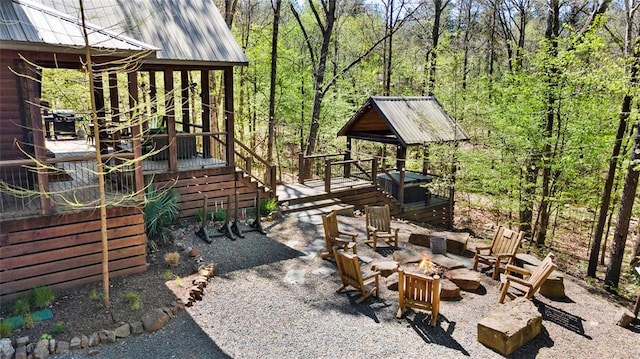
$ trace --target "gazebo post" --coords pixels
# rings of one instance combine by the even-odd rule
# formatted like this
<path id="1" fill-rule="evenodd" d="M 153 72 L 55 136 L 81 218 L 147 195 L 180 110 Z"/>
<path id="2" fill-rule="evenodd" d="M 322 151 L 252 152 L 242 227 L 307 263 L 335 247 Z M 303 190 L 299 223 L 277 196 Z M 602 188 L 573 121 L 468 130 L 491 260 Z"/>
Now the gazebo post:
<path id="1" fill-rule="evenodd" d="M 344 158 L 345 161 L 348 161 L 352 159 L 351 153 L 352 151 L 352 138 L 349 136 L 347 136 L 346 151 Z M 349 179 L 350 175 L 350 170 L 351 164 L 349 163 L 345 163 L 344 168 L 344 177 Z"/>
<path id="2" fill-rule="evenodd" d="M 404 209 L 404 201 L 405 179 L 405 172 L 406 160 L 407 148 L 402 145 L 398 145 L 396 155 L 396 166 L 399 172 L 399 179 L 398 198 L 401 208 Z"/>

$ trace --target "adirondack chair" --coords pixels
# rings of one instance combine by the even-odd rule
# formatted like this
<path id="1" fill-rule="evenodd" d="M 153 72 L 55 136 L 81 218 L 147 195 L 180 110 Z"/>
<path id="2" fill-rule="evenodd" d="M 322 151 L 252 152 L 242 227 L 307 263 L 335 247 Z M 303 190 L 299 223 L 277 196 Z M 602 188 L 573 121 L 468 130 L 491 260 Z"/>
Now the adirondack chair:
<path id="1" fill-rule="evenodd" d="M 549 253 L 541 263 L 532 273 L 522 268 L 511 265 L 507 265 L 501 279 L 499 303 L 503 303 L 506 296 L 509 296 L 512 300 L 517 296 L 509 291 L 509 289 L 514 289 L 524 295 L 524 297 L 528 299 L 532 298 L 552 272 L 556 269 L 556 265 L 553 262 L 554 257 L 553 253 Z M 523 278 L 516 277 L 511 275 L 512 271 L 523 276 Z"/>
<path id="2" fill-rule="evenodd" d="M 373 250 L 375 251 L 377 246 L 377 240 L 382 239 L 387 243 L 393 243 L 396 248 L 398 247 L 398 228 L 392 228 L 390 224 L 391 220 L 389 205 L 387 204 L 383 206 L 365 206 L 366 229 L 367 237 L 366 243 L 372 243 Z"/>
<path id="3" fill-rule="evenodd" d="M 435 327 L 439 313 L 440 299 L 440 276 L 429 277 L 418 274 L 405 273 L 401 268 L 398 272 L 399 310 L 398 308 L 397 318 L 401 318 L 407 308 L 412 308 L 422 310 L 431 311 L 432 315 L 430 325 Z"/>
<path id="4" fill-rule="evenodd" d="M 356 301 L 357 305 L 361 303 L 372 295 L 379 296 L 379 278 L 380 272 L 372 272 L 363 277 L 358 257 L 354 254 L 350 254 L 338 249 L 334 249 L 334 254 L 342 283 L 343 283 L 341 287 L 337 289 L 337 292 L 341 292 L 349 286 L 354 288 L 359 291 L 361 295 Z M 366 288 L 370 285 L 370 289 Z"/>
<path id="5" fill-rule="evenodd" d="M 500 225 L 495 235 L 490 246 L 486 246 L 476 247 L 476 252 L 474 258 L 473 270 L 478 270 L 478 263 L 481 262 L 486 265 L 493 266 L 493 279 L 498 279 L 500 271 L 503 271 L 505 266 L 509 264 L 513 265 L 514 263 L 516 253 L 524 236 L 524 232 L 518 232 L 512 231 Z"/>
<path id="6" fill-rule="evenodd" d="M 338 228 L 338 222 L 336 212 L 332 211 L 331 213 L 324 216 L 322 216 L 326 246 L 327 251 L 320 254 L 324 259 L 333 257 L 333 249 L 337 247 L 341 248 L 346 251 L 351 250 L 355 255 L 357 252 L 356 239 L 359 233 L 343 231 Z M 350 237 L 350 239 L 342 238 L 340 237 Z"/>

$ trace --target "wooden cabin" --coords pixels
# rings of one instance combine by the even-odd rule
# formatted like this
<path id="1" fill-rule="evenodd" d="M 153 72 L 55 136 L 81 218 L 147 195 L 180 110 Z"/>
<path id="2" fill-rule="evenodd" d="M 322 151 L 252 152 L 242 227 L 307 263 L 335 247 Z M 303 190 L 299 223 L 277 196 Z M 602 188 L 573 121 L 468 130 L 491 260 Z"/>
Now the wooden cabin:
<path id="1" fill-rule="evenodd" d="M 180 195 L 181 216 L 193 216 L 201 209 L 205 198 L 229 211 L 257 207 L 261 198 L 271 197 L 271 181 L 275 181 L 275 169 L 234 137 L 234 67 L 247 65 L 248 61 L 213 3 L 205 0 L 179 0 L 164 2 L 149 0 L 132 1 L 102 0 L 98 8 L 85 1 L 85 15 L 94 79 L 86 88 L 94 90 L 99 136 L 91 138 L 94 121 L 88 109 L 75 109 L 75 116 L 52 118 L 51 99 L 42 98 L 42 70 L 71 69 L 86 73 L 88 69 L 82 23 L 77 0 L 0 1 L 0 12 L 7 17 L 0 25 L 0 268 L 0 301 L 11 299 L 36 286 L 47 285 L 60 289 L 101 280 L 101 258 L 98 167 L 106 168 L 103 177 L 107 203 L 110 275 L 115 277 L 146 270 L 146 240 L 143 210 L 145 189 L 149 186 L 177 191 Z M 78 138 L 82 132 L 89 136 L 86 140 Z M 97 162 L 96 145 L 102 161 Z"/>

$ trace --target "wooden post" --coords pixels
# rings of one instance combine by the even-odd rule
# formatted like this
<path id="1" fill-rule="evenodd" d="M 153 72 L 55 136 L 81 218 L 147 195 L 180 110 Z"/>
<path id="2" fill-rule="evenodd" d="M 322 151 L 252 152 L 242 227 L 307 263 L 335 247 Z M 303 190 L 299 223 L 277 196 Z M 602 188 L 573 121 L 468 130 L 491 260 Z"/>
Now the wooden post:
<path id="1" fill-rule="evenodd" d="M 157 115 L 157 92 L 156 75 L 156 71 L 149 71 L 149 90 L 150 110 L 150 114 L 151 118 L 155 118 Z M 145 122 L 143 126 L 144 130 L 149 128 L 149 122 Z"/>
<path id="2" fill-rule="evenodd" d="M 305 173 L 304 168 L 305 162 L 304 157 L 304 153 L 300 152 L 298 155 L 298 166 L 299 168 L 298 181 L 300 184 L 304 184 L 304 179 L 305 181 L 304 174 Z"/>
<path id="3" fill-rule="evenodd" d="M 326 193 L 331 193 L 331 164 L 332 160 L 328 159 L 326 160 L 325 161 L 324 182 L 324 189 Z"/>
<path id="4" fill-rule="evenodd" d="M 103 89 L 102 74 L 98 72 L 93 79 L 93 90 L 95 99 L 96 109 L 96 114 L 99 127 L 99 134 L 96 135 L 100 139 L 99 144 L 100 154 L 108 154 L 108 140 L 107 135 L 105 131 L 105 123 L 106 117 L 105 106 L 105 102 Z M 95 143 L 98 145 L 98 142 Z"/>
<path id="5" fill-rule="evenodd" d="M 168 158 L 169 164 L 169 172 L 177 172 L 177 142 L 175 123 L 175 110 L 174 106 L 175 100 L 175 94 L 172 93 L 174 88 L 173 73 L 173 69 L 165 69 L 164 72 L 165 98 L 165 109 L 167 132 L 168 136 L 169 154 Z"/>
<path id="6" fill-rule="evenodd" d="M 376 157 L 375 156 L 372 160 L 372 184 L 376 185 L 377 184 L 378 166 L 378 158 Z"/>
<path id="7" fill-rule="evenodd" d="M 429 168 L 429 145 L 425 144 L 423 148 L 423 164 L 422 173 L 423 175 L 427 175 Z"/>
<path id="8" fill-rule="evenodd" d="M 231 167 L 235 167 L 235 150 L 234 117 L 234 107 L 233 74 L 233 68 L 227 68 L 224 70 L 225 112 L 225 121 L 226 141 L 226 154 L 227 166 Z"/>
<path id="9" fill-rule="evenodd" d="M 398 196 L 398 200 L 402 209 L 403 211 L 404 209 L 404 199 L 405 179 L 405 168 L 403 167 L 399 169 L 399 179 Z"/>
<path id="10" fill-rule="evenodd" d="M 271 191 L 273 195 L 275 195 L 276 177 L 276 168 L 277 168 L 275 164 L 271 164 L 269 167 L 269 179 L 268 184 L 272 191 Z"/>
<path id="11" fill-rule="evenodd" d="M 351 137 L 347 137 L 346 150 L 346 152 L 344 156 L 344 161 L 348 161 L 352 159 L 352 139 Z M 351 167 L 350 169 L 351 165 L 350 163 L 345 163 L 344 168 L 344 175 L 345 179 L 350 177 Z"/>
<path id="12" fill-rule="evenodd" d="M 190 133 L 190 121 L 189 98 L 189 93 L 190 87 L 189 80 L 188 71 L 183 70 L 181 73 L 181 99 L 182 121 L 182 131 L 186 133 Z"/>
<path id="13" fill-rule="evenodd" d="M 41 214 L 45 215 L 52 213 L 52 205 L 49 196 L 49 180 L 48 175 L 44 169 L 43 164 L 46 160 L 46 149 L 43 127 L 43 122 L 38 101 L 36 100 L 40 91 L 40 77 L 37 81 L 26 77 L 22 78 L 22 85 L 23 93 L 22 102 L 29 120 L 32 131 L 34 151 L 34 155 L 37 161 L 37 180 L 41 210 Z M 21 61 L 17 67 L 22 74 L 27 74 L 27 66 Z M 27 180 L 31 183 L 31 178 Z"/>
<path id="14" fill-rule="evenodd" d="M 209 74 L 207 70 L 201 70 L 201 93 L 202 115 L 202 122 L 203 132 L 211 132 L 211 126 L 210 122 L 211 116 L 210 85 L 209 78 Z M 211 136 L 206 136 L 206 138 L 203 138 L 203 158 L 212 158 L 211 148 L 212 141 Z"/>
<path id="15" fill-rule="evenodd" d="M 137 72 L 129 72 L 128 77 L 129 105 L 131 116 L 132 125 L 130 129 L 132 136 L 132 145 L 134 157 L 134 172 L 133 172 L 135 184 L 136 198 L 141 201 L 144 200 L 144 177 L 141 156 L 142 156 L 141 135 L 142 134 L 140 120 L 132 117 L 137 112 L 133 110 L 138 104 L 138 100 L 139 96 L 138 91 L 138 83 Z M 140 117 L 143 114 L 138 113 Z"/>

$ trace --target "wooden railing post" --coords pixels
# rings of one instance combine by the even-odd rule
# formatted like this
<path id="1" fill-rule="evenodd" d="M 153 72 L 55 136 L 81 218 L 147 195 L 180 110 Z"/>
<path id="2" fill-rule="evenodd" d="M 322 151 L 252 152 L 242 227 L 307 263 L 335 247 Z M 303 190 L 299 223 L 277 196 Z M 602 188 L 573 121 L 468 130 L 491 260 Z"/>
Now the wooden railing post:
<path id="1" fill-rule="evenodd" d="M 404 209 L 404 199 L 405 179 L 405 168 L 403 167 L 404 168 L 400 168 L 399 178 L 398 195 L 398 200 L 402 209 Z"/>
<path id="2" fill-rule="evenodd" d="M 304 184 L 304 172 L 305 174 L 304 167 L 305 162 L 304 159 L 304 155 L 302 152 L 298 154 L 299 158 L 298 171 L 298 181 L 300 184 Z"/>
<path id="3" fill-rule="evenodd" d="M 327 193 L 331 193 L 331 166 L 332 161 L 330 159 L 326 159 L 328 160 L 325 160 L 325 165 L 324 182 L 325 192 Z"/>
<path id="4" fill-rule="evenodd" d="M 376 185 L 377 183 L 378 165 L 378 158 L 376 157 L 375 156 L 372 160 L 372 184 Z"/>
<path id="5" fill-rule="evenodd" d="M 271 164 L 269 167 L 268 171 L 269 175 L 269 182 L 268 184 L 270 188 L 275 189 L 276 183 L 276 166 L 275 164 Z M 275 190 L 273 190 L 273 193 L 275 193 Z"/>
<path id="6" fill-rule="evenodd" d="M 245 158 L 245 170 L 251 177 L 252 173 L 252 158 L 250 155 Z"/>

